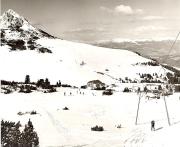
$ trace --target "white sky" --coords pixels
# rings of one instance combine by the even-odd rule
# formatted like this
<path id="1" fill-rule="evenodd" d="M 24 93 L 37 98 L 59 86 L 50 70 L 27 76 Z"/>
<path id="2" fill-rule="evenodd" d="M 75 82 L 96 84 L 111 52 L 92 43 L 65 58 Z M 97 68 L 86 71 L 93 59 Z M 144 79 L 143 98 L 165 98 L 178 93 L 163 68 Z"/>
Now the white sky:
<path id="1" fill-rule="evenodd" d="M 75 40 L 85 42 L 92 42 L 102 40 L 110 40 L 119 38 L 132 39 L 145 39 L 168 38 L 175 37 L 180 29 L 180 0 L 1 0 L 1 8 L 2 12 L 3 12 L 9 9 L 12 9 L 29 20 L 32 23 L 36 26 L 43 29 L 48 32 L 56 36 L 69 40 Z"/>

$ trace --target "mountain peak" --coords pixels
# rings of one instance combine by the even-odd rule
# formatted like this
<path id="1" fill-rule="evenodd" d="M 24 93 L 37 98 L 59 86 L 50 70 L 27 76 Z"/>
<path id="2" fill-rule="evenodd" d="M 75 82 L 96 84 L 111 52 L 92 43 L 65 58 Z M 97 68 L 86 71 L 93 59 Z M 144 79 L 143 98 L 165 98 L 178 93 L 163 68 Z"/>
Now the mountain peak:
<path id="1" fill-rule="evenodd" d="M 18 16 L 20 15 L 14 11 L 15 10 L 10 9 L 8 10 L 5 12 L 4 12 L 3 16 L 5 15 L 9 15 Z"/>
<path id="2" fill-rule="evenodd" d="M 3 13 L 1 20 L 1 27 L 4 28 L 10 28 L 10 27 L 14 28 L 18 28 L 23 26 L 23 25 L 26 21 L 26 20 L 13 10 L 11 9 L 9 9 L 9 10 Z"/>
<path id="3" fill-rule="evenodd" d="M 32 36 L 36 36 L 36 38 L 42 37 L 55 38 L 55 37 L 45 32 L 40 29 L 37 28 L 32 25 L 23 17 L 14 11 L 15 10 L 10 9 L 3 13 L 3 14 L 0 18 L 0 29 L 3 30 L 9 30 L 12 35 L 11 38 L 12 40 L 12 36 L 17 36 L 18 39 L 19 34 L 24 38 L 32 38 Z"/>
<path id="4" fill-rule="evenodd" d="M 52 51 L 36 43 L 36 39 L 37 40 L 41 38 L 54 38 L 54 37 L 43 31 L 35 27 L 28 22 L 25 18 L 21 16 L 11 9 L 7 10 L 9 11 L 4 12 L 0 19 L 1 38 L 1 46 L 8 45 L 10 50 L 25 50 L 29 49 L 30 50 L 36 50 L 43 53 L 46 52 L 51 53 Z"/>

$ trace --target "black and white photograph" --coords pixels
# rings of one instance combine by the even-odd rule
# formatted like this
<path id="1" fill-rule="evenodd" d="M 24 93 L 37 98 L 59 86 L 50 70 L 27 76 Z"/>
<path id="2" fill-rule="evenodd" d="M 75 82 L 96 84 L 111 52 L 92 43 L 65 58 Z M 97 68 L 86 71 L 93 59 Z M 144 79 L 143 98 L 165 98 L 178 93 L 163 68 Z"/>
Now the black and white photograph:
<path id="1" fill-rule="evenodd" d="M 1 34 L 0 43 L 0 97 L 1 147 L 176 147 L 180 146 L 180 29 L 180 0 L 0 0 L 0 30 Z"/>

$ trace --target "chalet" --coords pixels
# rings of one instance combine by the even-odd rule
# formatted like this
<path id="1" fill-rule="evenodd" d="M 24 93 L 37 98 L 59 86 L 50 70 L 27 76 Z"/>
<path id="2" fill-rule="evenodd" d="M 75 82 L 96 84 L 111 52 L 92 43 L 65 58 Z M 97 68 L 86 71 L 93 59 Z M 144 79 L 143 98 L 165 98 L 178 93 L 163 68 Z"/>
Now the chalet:
<path id="1" fill-rule="evenodd" d="M 86 84 L 88 85 L 86 86 L 92 90 L 105 90 L 106 86 L 105 83 L 104 83 L 99 80 L 91 80 L 93 81 L 90 81 Z"/>

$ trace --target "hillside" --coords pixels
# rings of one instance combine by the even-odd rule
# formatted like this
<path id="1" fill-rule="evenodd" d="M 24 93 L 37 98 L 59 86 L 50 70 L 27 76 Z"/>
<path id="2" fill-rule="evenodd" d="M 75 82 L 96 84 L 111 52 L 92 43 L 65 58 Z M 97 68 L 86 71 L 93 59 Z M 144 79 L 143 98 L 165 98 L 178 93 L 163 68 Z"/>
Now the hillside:
<path id="1" fill-rule="evenodd" d="M 31 76 L 31 81 L 36 81 L 41 78 L 49 78 L 52 83 L 55 83 L 60 80 L 64 83 L 73 85 L 77 86 L 81 86 L 92 80 L 100 80 L 108 85 L 122 82 L 123 81 L 127 82 L 132 81 L 137 82 L 141 81 L 140 74 L 148 74 L 152 75 L 159 74 L 151 80 L 159 80 L 163 81 L 163 79 L 166 75 L 162 69 L 162 66 L 157 63 L 155 65 L 148 65 L 148 62 L 156 62 L 149 59 L 143 57 L 133 52 L 125 50 L 114 50 L 107 48 L 98 47 L 90 45 L 80 43 L 76 43 L 59 39 L 52 36 L 34 27 L 24 18 L 12 10 L 9 10 L 2 15 L 1 20 L 1 43 L 0 52 L 2 57 L 0 59 L 0 64 L 2 71 L 0 74 L 0 78 L 4 80 L 17 81 L 24 81 L 24 79 L 27 74 Z"/>

